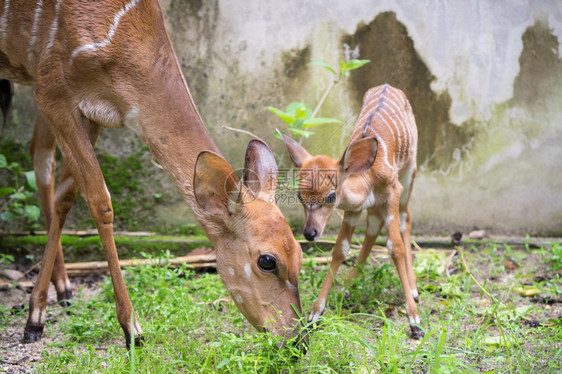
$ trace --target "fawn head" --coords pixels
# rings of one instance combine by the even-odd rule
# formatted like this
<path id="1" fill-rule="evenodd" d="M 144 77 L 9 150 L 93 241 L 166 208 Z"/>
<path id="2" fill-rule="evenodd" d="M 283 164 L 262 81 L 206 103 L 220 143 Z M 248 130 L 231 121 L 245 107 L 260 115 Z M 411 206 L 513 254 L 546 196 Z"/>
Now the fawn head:
<path id="1" fill-rule="evenodd" d="M 230 164 L 217 154 L 207 151 L 202 152 L 199 156 L 195 167 L 194 188 L 195 197 L 203 220 L 207 221 L 205 226 L 208 236 L 215 239 L 217 258 L 217 270 L 238 308 L 253 326 L 260 331 L 267 330 L 287 338 L 296 334 L 297 314 L 301 309 L 298 281 L 302 258 L 301 247 L 296 241 L 288 224 L 275 202 L 274 197 L 278 172 L 273 155 L 265 143 L 253 139 L 247 147 L 244 173 L 241 180 Z"/>
<path id="2" fill-rule="evenodd" d="M 310 241 L 317 240 L 322 234 L 326 224 L 332 213 L 338 206 L 341 201 L 343 184 L 349 175 L 356 173 L 365 173 L 373 164 L 376 157 L 378 145 L 376 138 L 371 137 L 361 139 L 349 145 L 339 160 L 323 155 L 312 156 L 298 143 L 289 137 L 282 135 L 292 161 L 295 166 L 300 169 L 299 174 L 299 186 L 298 195 L 305 212 L 305 224 L 303 232 L 306 239 Z"/>

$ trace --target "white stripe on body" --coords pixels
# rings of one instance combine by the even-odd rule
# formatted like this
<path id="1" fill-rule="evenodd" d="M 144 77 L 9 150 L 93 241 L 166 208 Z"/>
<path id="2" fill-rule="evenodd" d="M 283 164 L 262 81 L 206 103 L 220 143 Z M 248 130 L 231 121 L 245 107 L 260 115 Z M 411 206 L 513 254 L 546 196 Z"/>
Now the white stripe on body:
<path id="1" fill-rule="evenodd" d="M 390 163 L 388 159 L 388 150 L 386 144 L 383 139 L 379 136 L 372 126 L 370 128 L 374 133 L 377 139 L 380 146 L 382 147 L 384 155 L 384 164 L 390 169 L 394 171 L 395 169 Z M 372 105 L 374 101 L 379 101 L 379 96 L 385 86 L 381 86 L 364 100 L 363 108 L 366 108 Z M 374 114 L 376 107 L 372 110 L 368 111 L 364 111 L 362 115 L 357 122 L 359 124 L 363 124 L 367 119 L 370 115 Z"/>
<path id="2" fill-rule="evenodd" d="M 112 24 L 104 41 L 87 44 L 77 48 L 72 52 L 71 57 L 70 64 L 72 65 L 74 58 L 80 53 L 86 51 L 95 51 L 106 46 L 110 43 L 112 38 L 116 32 L 122 17 L 138 4 L 142 0 L 132 0 L 122 9 L 114 16 Z"/>
<path id="3" fill-rule="evenodd" d="M 33 47 L 36 41 L 38 32 L 39 24 L 39 20 L 41 16 L 43 8 L 43 0 L 38 0 L 36 8 L 34 13 L 34 17 L 31 34 L 31 37 L 28 48 L 28 63 L 30 64 L 34 61 Z"/>
<path id="4" fill-rule="evenodd" d="M 411 111 L 411 107 L 403 95 L 399 95 L 397 90 L 390 86 L 384 85 L 373 91 L 368 93 L 364 100 L 363 108 L 371 107 L 371 110 L 364 111 L 358 120 L 357 124 L 365 124 L 370 116 L 381 114 L 387 117 L 381 116 L 381 120 L 385 124 L 392 134 L 394 141 L 398 148 L 395 157 L 394 162 L 399 170 L 413 156 L 415 157 L 414 149 L 417 142 L 417 130 L 413 124 L 414 122 Z M 394 171 L 395 169 L 388 161 L 388 155 L 386 151 L 386 144 L 381 144 L 386 156 L 385 164 Z M 376 129 L 370 126 L 370 128 L 377 136 Z M 380 94 L 384 94 L 384 99 Z M 380 137 L 377 137 L 380 143 Z M 360 129 L 359 125 L 356 129 Z M 376 117 L 372 119 L 376 120 Z M 389 123 L 389 119 L 392 124 Z"/>
<path id="5" fill-rule="evenodd" d="M 3 12 L 0 18 L 0 40 L 2 44 L 2 46 L 5 46 L 5 43 L 7 39 L 7 34 L 8 18 L 10 5 L 10 1 L 9 0 L 5 0 Z"/>
<path id="6" fill-rule="evenodd" d="M 47 55 L 50 51 L 53 46 L 55 37 L 58 30 L 58 21 L 60 9 L 60 4 L 61 0 L 57 0 L 55 7 L 55 14 L 50 28 L 49 35 L 49 39 L 47 45 L 46 43 L 45 55 Z"/>

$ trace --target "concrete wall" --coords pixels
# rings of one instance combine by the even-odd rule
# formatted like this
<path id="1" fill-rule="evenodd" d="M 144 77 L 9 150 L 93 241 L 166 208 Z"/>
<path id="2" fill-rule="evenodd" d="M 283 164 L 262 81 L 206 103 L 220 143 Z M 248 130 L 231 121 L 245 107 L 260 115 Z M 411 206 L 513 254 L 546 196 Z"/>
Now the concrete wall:
<path id="1" fill-rule="evenodd" d="M 405 91 L 413 106 L 420 134 L 418 163 L 419 171 L 412 200 L 415 230 L 447 233 L 459 229 L 486 228 L 497 233 L 562 233 L 562 107 L 562 64 L 559 40 L 562 33 L 562 3 L 556 0 L 503 2 L 492 0 L 457 2 L 426 0 L 283 1 L 263 0 L 241 1 L 206 1 L 162 0 L 170 33 L 195 100 L 208 127 L 228 159 L 236 166 L 240 166 L 248 136 L 223 129 L 224 125 L 249 130 L 268 141 L 282 167 L 290 167 L 283 143 L 273 137 L 274 129 L 285 125 L 263 108 L 268 105 L 284 108 L 289 102 L 302 99 L 313 107 L 333 78 L 320 67 L 306 66 L 309 61 L 319 60 L 334 64 L 350 56 L 373 61 L 336 86 L 320 114 L 341 119 L 343 124 L 318 128 L 315 137 L 304 142 L 311 152 L 339 156 L 345 147 L 359 111 L 363 93 L 370 87 L 387 82 Z M 189 217 L 177 194 L 161 208 L 160 219 L 168 219 L 171 209 L 183 220 Z M 282 207 L 292 221 L 302 220 L 302 211 L 296 204 Z M 108 131 L 100 140 L 101 149 L 115 149 L 114 142 Z M 29 106 L 22 92 L 19 104 Z"/>

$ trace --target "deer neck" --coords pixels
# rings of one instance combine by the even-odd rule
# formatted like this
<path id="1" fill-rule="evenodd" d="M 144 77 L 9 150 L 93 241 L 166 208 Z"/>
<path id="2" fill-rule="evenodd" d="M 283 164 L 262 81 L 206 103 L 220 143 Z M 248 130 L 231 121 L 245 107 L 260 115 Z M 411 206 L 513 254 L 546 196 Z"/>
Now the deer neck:
<path id="1" fill-rule="evenodd" d="M 371 184 L 366 177 L 366 173 L 360 174 L 353 174 L 347 177 L 342 184 L 340 191 L 340 198 L 338 208 L 347 211 L 363 210 L 372 206 L 375 204 L 374 198 L 373 189 Z"/>

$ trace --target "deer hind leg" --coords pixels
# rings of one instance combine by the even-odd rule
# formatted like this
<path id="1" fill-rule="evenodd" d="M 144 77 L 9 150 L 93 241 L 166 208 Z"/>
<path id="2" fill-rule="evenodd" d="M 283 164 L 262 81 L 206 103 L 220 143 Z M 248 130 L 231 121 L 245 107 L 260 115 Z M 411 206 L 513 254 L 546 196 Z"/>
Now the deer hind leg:
<path id="1" fill-rule="evenodd" d="M 43 213 L 45 218 L 46 228 L 48 231 L 54 214 L 54 174 L 56 165 L 55 154 L 56 142 L 41 111 L 37 107 L 36 112 L 36 120 L 32 139 L 30 145 L 30 153 L 33 161 L 33 165 Z M 72 294 L 70 282 L 65 268 L 62 247 L 59 241 L 51 278 L 51 282 L 54 284 L 57 294 L 57 299 L 60 304 L 65 307 L 69 305 L 68 300 L 72 298 Z"/>
<path id="2" fill-rule="evenodd" d="M 407 175 L 401 183 L 404 189 L 401 195 L 400 202 L 400 231 L 405 249 L 405 258 L 408 277 L 411 293 L 416 302 L 418 302 L 419 292 L 418 294 L 417 282 L 413 267 L 413 254 L 411 246 L 411 238 L 410 236 L 412 224 L 411 216 L 411 212 L 409 208 L 409 201 L 413 187 L 413 184 L 416 172 L 415 167 L 409 176 Z"/>
<path id="3" fill-rule="evenodd" d="M 365 239 L 362 246 L 356 262 L 356 265 L 349 274 L 346 283 L 347 286 L 353 278 L 357 277 L 359 269 L 366 261 L 379 234 L 382 228 L 384 221 L 377 210 L 371 207 L 367 212 L 367 225 Z"/>
<path id="4" fill-rule="evenodd" d="M 312 310 L 309 316 L 309 322 L 316 322 L 325 311 L 326 301 L 330 290 L 333 284 L 336 275 L 340 266 L 347 257 L 350 247 L 351 239 L 357 219 L 361 212 L 345 212 L 343 222 L 334 247 L 330 267 L 325 279 L 318 297 L 314 303 Z"/>
<path id="5" fill-rule="evenodd" d="M 406 257 L 405 248 L 400 231 L 399 210 L 399 205 L 400 195 L 402 191 L 402 187 L 398 184 L 393 187 L 387 207 L 386 225 L 388 238 L 387 241 L 387 246 L 393 261 L 397 269 L 403 290 L 406 303 L 406 308 L 413 339 L 419 339 L 424 335 L 419 326 L 420 320 L 416 303 L 412 295 L 410 287 L 408 273 L 406 263 Z"/>

